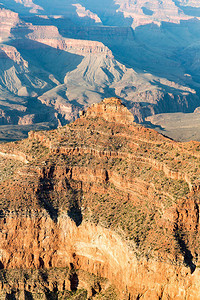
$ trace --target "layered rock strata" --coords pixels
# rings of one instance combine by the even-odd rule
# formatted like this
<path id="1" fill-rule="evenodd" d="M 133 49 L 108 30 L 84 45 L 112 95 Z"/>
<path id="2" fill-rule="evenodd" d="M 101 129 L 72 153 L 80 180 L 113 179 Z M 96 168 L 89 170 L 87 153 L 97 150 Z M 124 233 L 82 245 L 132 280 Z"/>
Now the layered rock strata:
<path id="1" fill-rule="evenodd" d="M 151 130 L 134 123 L 134 118 L 118 98 L 110 98 L 79 113 L 81 117 L 71 124 L 49 132 L 30 132 L 28 139 L 15 143 L 1 145 L 1 169 L 0 180 L 1 202 L 0 210 L 1 216 L 0 260 L 1 272 L 1 296 L 6 298 L 13 294 L 17 299 L 26 299 L 31 294 L 33 299 L 37 299 L 39 293 L 48 299 L 49 295 L 63 298 L 71 292 L 83 294 L 72 294 L 80 299 L 124 299 L 196 299 L 200 298 L 199 273 L 199 156 L 200 144 L 196 142 L 186 143 L 176 143 Z M 21 280 L 16 270 L 21 270 Z"/>

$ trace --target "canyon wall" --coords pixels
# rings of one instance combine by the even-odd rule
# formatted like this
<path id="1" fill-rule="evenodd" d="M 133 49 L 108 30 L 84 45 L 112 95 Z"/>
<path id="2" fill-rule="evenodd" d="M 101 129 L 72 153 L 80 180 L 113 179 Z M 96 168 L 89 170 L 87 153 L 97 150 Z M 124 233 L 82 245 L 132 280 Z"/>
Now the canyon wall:
<path id="1" fill-rule="evenodd" d="M 29 211 L 26 215 L 22 216 L 11 213 L 1 219 L 1 240 L 0 244 L 1 250 L 1 268 L 12 269 L 20 269 L 61 268 L 65 267 L 69 268 L 72 264 L 76 269 L 80 269 L 108 279 L 117 288 L 119 299 L 137 299 L 138 296 L 142 299 L 154 299 L 195 300 L 200 297 L 200 287 L 198 283 L 198 279 L 200 275 L 198 267 L 192 274 L 186 266 L 177 266 L 161 261 L 157 261 L 151 258 L 137 258 L 134 252 L 120 236 L 111 230 L 103 228 L 90 223 L 84 222 L 78 227 L 65 213 L 61 213 L 56 223 L 47 215 Z M 63 291 L 63 283 L 65 279 L 65 289 L 70 288 L 70 282 L 67 276 L 62 281 L 62 277 L 58 286 L 58 291 Z M 77 287 L 78 289 L 85 288 L 91 295 L 91 286 L 81 281 L 81 275 Z M 32 287 L 28 287 L 25 280 L 24 284 L 19 285 L 16 289 L 28 291 L 30 292 Z M 1 290 L 6 292 L 6 287 L 2 283 Z"/>
<path id="2" fill-rule="evenodd" d="M 132 299 L 197 300 L 200 296 L 199 275 L 199 180 L 199 142 L 177 143 L 135 123 L 132 115 L 118 98 L 108 98 L 98 104 L 94 104 L 86 111 L 80 111 L 80 118 L 73 123 L 55 130 L 29 133 L 29 138 L 18 142 L 0 145 L 1 166 L 0 189 L 0 266 L 1 298 L 6 299 L 12 295 L 17 299 L 27 299 L 28 295 L 35 300 L 40 293 L 44 299 L 55 296 L 64 297 L 70 292 L 79 299 L 103 299 L 103 294 L 109 299 Z"/>

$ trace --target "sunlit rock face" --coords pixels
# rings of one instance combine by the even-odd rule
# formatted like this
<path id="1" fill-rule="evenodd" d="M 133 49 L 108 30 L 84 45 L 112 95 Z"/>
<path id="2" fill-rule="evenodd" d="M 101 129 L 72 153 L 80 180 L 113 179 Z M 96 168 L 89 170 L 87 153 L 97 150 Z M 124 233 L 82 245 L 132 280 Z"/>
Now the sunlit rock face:
<path id="1" fill-rule="evenodd" d="M 79 112 L 80 118 L 70 124 L 52 131 L 33 131 L 29 133 L 29 138 L 18 142 L 0 145 L 0 189 L 1 193 L 0 214 L 0 283 L 0 296 L 6 298 L 12 295 L 17 299 L 29 297 L 33 299 L 53 297 L 80 297 L 77 299 L 93 299 L 105 297 L 109 299 L 136 299 L 141 296 L 145 299 L 196 299 L 200 296 L 199 275 L 199 208 L 200 202 L 199 193 L 200 185 L 199 176 L 200 142 L 178 143 L 166 138 L 153 130 L 145 128 L 135 123 L 133 115 L 122 103 L 120 99 L 112 97 L 95 104 L 86 110 Z"/>
<path id="2" fill-rule="evenodd" d="M 0 36 L 1 42 L 5 40 L 7 40 L 8 36 L 9 38 L 11 34 L 11 29 L 19 24 L 20 21 L 17 13 L 13 12 L 9 10 L 7 10 L 3 8 L 1 8 L 0 11 Z"/>
<path id="3" fill-rule="evenodd" d="M 182 20 L 186 20 L 190 18 L 185 15 L 176 5 L 174 1 L 170 0 L 158 1 L 159 0 L 149 1 L 144 0 L 130 1 L 116 0 L 116 4 L 120 5 L 119 11 L 123 13 L 126 18 L 130 17 L 134 20 L 132 25 L 134 28 L 138 26 L 153 23 L 161 25 L 161 22 L 167 22 L 178 23 Z"/>
<path id="4" fill-rule="evenodd" d="M 30 8 L 30 13 L 38 13 L 38 12 L 43 10 L 44 9 L 40 6 L 34 3 L 34 0 L 14 0 L 15 2 L 23 5 L 28 8 Z"/>
<path id="5" fill-rule="evenodd" d="M 99 18 L 97 14 L 95 14 L 90 11 L 85 9 L 85 7 L 84 7 L 80 4 L 71 4 L 76 7 L 76 11 L 79 17 L 82 18 L 87 17 L 95 21 L 95 23 L 101 23 L 101 19 Z"/>

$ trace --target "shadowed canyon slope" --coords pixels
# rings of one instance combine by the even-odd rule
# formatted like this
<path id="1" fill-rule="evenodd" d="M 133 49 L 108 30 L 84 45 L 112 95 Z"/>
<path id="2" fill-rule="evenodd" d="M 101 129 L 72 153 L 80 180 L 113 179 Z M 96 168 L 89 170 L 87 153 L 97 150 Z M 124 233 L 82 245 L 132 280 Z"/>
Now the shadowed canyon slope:
<path id="1" fill-rule="evenodd" d="M 52 297 L 75 299 L 176 299 L 195 300 L 200 297 L 199 274 L 199 255 L 200 243 L 199 234 L 200 146 L 198 142 L 179 143 L 169 140 L 155 131 L 136 124 L 133 116 L 118 98 L 107 98 L 98 104 L 94 104 L 85 111 L 80 112 L 80 118 L 70 124 L 51 131 L 29 132 L 29 139 L 0 145 L 1 167 L 0 180 L 1 202 L 1 211 L 0 265 L 1 297 L 12 297 L 19 299 L 38 299 L 39 295 L 45 299 Z"/>
<path id="2" fill-rule="evenodd" d="M 30 1 L 22 0 L 2 0 L 0 11 L 0 63 L 1 67 L 0 78 L 0 125 L 9 126 L 7 136 L 12 136 L 13 126 L 28 126 L 38 124 L 52 127 L 65 124 L 77 118 L 79 110 L 84 109 L 93 103 L 99 102 L 105 97 L 115 96 L 120 97 L 134 115 L 137 122 L 144 122 L 146 117 L 160 113 L 171 113 L 178 112 L 191 113 L 200 106 L 199 93 L 200 76 L 199 71 L 199 42 L 200 22 L 198 14 L 199 6 L 195 1 L 155 1 L 147 2 L 142 0 L 132 1 L 111 0 L 99 3 L 92 1 L 81 1 L 77 3 L 70 1 L 54 1 L 34 0 Z"/>

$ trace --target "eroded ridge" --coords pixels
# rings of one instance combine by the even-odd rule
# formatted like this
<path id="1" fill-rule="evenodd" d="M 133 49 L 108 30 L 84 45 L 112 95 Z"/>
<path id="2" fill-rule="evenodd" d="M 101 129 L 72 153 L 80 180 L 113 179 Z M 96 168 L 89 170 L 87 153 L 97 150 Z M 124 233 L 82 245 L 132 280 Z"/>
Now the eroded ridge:
<path id="1" fill-rule="evenodd" d="M 195 299 L 200 290 L 198 281 L 199 271 L 199 261 L 198 254 L 200 242 L 199 237 L 199 143 L 177 143 L 164 137 L 153 130 L 147 129 L 135 123 L 134 118 L 119 99 L 111 98 L 94 105 L 85 112 L 80 112 L 80 118 L 68 125 L 51 131 L 30 132 L 28 140 L 0 145 L 0 151 L 8 154 L 2 156 L 2 166 L 0 186 L 1 200 L 0 213 L 1 219 L 0 266 L 4 271 L 19 268 L 48 270 L 56 268 L 70 268 L 77 276 L 66 273 L 60 282 L 43 281 L 49 292 L 64 293 L 72 289 L 70 278 L 76 283 L 76 290 L 86 288 L 85 299 L 92 299 L 103 290 L 117 299 L 135 299 L 141 295 L 145 299 L 173 299 L 182 293 L 182 299 Z M 17 288 L 10 286 L 9 293 L 35 293 L 34 287 L 28 283 L 22 287 L 16 278 Z M 108 279 L 106 284 L 98 280 L 89 285 L 88 281 L 91 273 Z M 87 271 L 87 280 L 82 280 L 76 272 Z M 8 288 L 3 282 L 2 293 L 8 293 Z M 22 155 L 27 161 L 14 157 L 17 153 Z M 62 280 L 66 281 L 64 289 Z M 37 287 L 43 292 L 41 286 Z"/>

